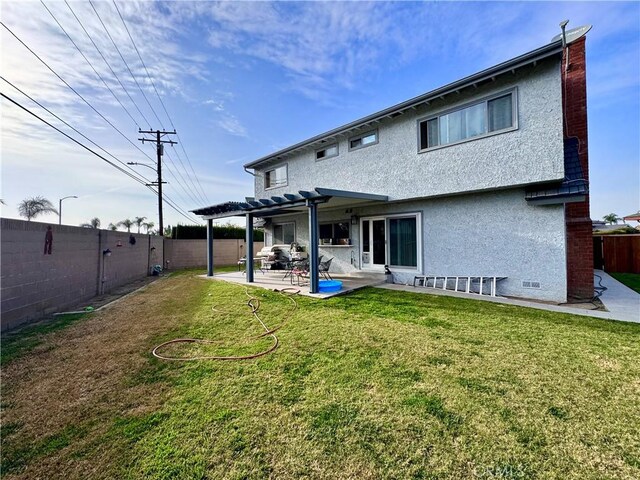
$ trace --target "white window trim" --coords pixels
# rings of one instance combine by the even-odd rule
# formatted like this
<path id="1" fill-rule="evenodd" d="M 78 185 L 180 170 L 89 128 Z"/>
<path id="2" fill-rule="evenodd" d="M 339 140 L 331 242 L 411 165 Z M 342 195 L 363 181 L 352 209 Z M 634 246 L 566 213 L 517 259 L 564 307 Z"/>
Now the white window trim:
<path id="1" fill-rule="evenodd" d="M 284 187 L 288 186 L 288 163 L 284 163 L 276 166 L 267 170 L 266 169 L 263 176 L 264 186 L 264 190 L 266 191 Z M 266 184 L 267 173 L 273 171 L 284 166 L 286 172 L 285 177 L 286 175 L 286 180 L 283 184 L 267 187 Z"/>
<path id="2" fill-rule="evenodd" d="M 365 217 L 361 217 L 359 221 L 359 238 L 360 260 L 360 269 L 367 271 L 383 271 L 385 267 L 365 267 L 362 263 L 362 257 L 364 241 L 363 221 L 385 220 L 385 262 L 388 262 L 390 257 L 389 250 L 390 246 L 389 235 L 389 219 L 406 218 L 416 218 L 417 248 L 417 267 L 407 267 L 395 266 L 387 264 L 392 272 L 422 274 L 424 261 L 423 256 L 423 241 L 422 218 L 422 212 L 417 212 L 405 212 L 393 214 L 379 215 Z"/>
<path id="3" fill-rule="evenodd" d="M 331 144 L 327 145 L 315 150 L 315 161 L 319 162 L 322 161 L 339 156 L 339 144 L 337 143 L 333 143 L 335 144 Z M 318 152 L 325 150 L 332 147 L 336 147 L 336 153 L 332 155 L 325 155 L 324 157 L 320 158 L 317 157 Z"/>
<path id="4" fill-rule="evenodd" d="M 353 151 L 369 147 L 375 145 L 379 143 L 379 133 L 378 129 L 373 129 L 358 135 L 353 136 L 349 138 L 347 143 L 348 151 Z M 355 140 L 363 138 L 368 136 L 374 133 L 376 138 L 374 142 L 365 145 L 361 145 L 356 147 L 351 147 L 351 142 Z"/>
<path id="5" fill-rule="evenodd" d="M 517 86 L 455 107 L 440 110 L 432 113 L 426 116 L 417 119 L 416 123 L 417 129 L 417 143 L 418 153 L 424 153 L 477 140 L 518 130 L 519 126 L 518 105 L 518 91 Z M 421 124 L 448 114 L 471 107 L 478 104 L 487 103 L 492 100 L 506 95 L 512 94 L 512 110 L 513 126 L 490 132 L 453 142 L 421 149 Z"/>

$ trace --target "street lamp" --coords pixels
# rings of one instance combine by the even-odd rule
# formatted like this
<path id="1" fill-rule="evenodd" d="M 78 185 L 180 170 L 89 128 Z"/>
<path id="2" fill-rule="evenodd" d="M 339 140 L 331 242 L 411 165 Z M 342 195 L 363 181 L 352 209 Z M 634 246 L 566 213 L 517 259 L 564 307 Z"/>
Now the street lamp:
<path id="1" fill-rule="evenodd" d="M 78 197 L 74 195 L 72 196 L 67 196 L 60 199 L 59 200 L 59 212 L 58 210 L 59 216 L 59 225 L 61 225 L 62 207 L 62 201 L 69 198 L 78 198 Z"/>
<path id="2" fill-rule="evenodd" d="M 148 164 L 135 162 L 127 162 L 128 165 L 135 165 L 144 166 L 151 169 L 155 172 L 157 173 L 157 171 L 156 167 Z"/>

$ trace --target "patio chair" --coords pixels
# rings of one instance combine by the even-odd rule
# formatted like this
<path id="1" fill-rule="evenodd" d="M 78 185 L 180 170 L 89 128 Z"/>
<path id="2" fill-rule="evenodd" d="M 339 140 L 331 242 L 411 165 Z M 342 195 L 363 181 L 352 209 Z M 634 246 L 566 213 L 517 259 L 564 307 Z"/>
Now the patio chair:
<path id="1" fill-rule="evenodd" d="M 294 263 L 290 273 L 290 279 L 292 286 L 294 281 L 294 275 L 296 279 L 299 286 L 301 285 L 301 280 L 305 280 L 308 278 L 309 270 L 309 265 L 308 261 L 304 260 L 302 261 L 298 261 Z"/>
<path id="2" fill-rule="evenodd" d="M 330 266 L 332 261 L 334 257 L 331 258 L 325 261 L 319 263 L 318 270 L 319 275 L 322 275 L 324 279 L 332 280 L 332 278 L 329 273 Z"/>

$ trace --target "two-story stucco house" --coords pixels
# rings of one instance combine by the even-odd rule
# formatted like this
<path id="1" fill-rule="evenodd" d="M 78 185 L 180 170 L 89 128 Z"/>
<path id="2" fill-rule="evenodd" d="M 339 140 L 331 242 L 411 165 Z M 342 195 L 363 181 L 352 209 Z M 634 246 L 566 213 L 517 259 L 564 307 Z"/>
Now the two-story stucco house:
<path id="1" fill-rule="evenodd" d="M 317 274 L 313 266 L 319 254 L 332 259 L 331 272 L 382 271 L 387 264 L 395 281 L 405 283 L 422 274 L 456 276 L 477 275 L 504 276 L 499 294 L 559 302 L 574 298 L 590 298 L 593 293 L 591 222 L 589 215 L 585 52 L 585 37 L 574 34 L 512 59 L 455 82 L 321 134 L 246 164 L 255 176 L 255 197 L 194 210 L 208 220 L 243 215 L 249 227 L 257 217 L 264 220 L 267 245 L 296 242 L 307 247 L 311 258 L 311 292 L 317 291 Z M 212 272 L 211 239 L 208 270 Z"/>

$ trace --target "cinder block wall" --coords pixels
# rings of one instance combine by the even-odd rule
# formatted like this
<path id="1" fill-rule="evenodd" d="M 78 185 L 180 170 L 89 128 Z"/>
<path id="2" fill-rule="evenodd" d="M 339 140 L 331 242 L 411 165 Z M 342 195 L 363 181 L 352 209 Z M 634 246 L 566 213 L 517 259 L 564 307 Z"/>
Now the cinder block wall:
<path id="1" fill-rule="evenodd" d="M 165 239 L 165 261 L 169 260 L 169 269 L 201 267 L 205 267 L 207 259 L 206 244 L 206 240 L 187 240 Z M 213 243 L 214 257 L 214 265 L 232 265 L 237 263 L 238 259 L 245 256 L 246 248 L 245 240 L 235 239 L 214 239 Z M 264 242 L 254 242 L 254 254 L 264 247 Z"/>
<path id="2" fill-rule="evenodd" d="M 148 275 L 150 265 L 162 262 L 163 238 L 132 234 L 136 241 L 134 245 L 129 242 L 130 234 L 126 233 L 51 224 L 53 235 L 52 254 L 44 254 L 45 238 L 48 224 L 3 218 L 0 222 L 0 324 L 2 331 L 67 308 L 101 293 L 106 293 L 116 287 Z M 105 249 L 111 249 L 111 255 L 107 257 L 102 254 Z"/>
<path id="3" fill-rule="evenodd" d="M 148 275 L 152 265 L 162 264 L 163 246 L 163 237 L 155 237 L 142 234 L 132 234 L 125 232 L 101 230 L 101 243 L 100 252 L 111 249 L 111 255 L 101 255 L 101 281 L 102 287 L 99 293 L 107 293 L 117 287 Z M 130 242 L 131 237 L 136 243 Z"/>

